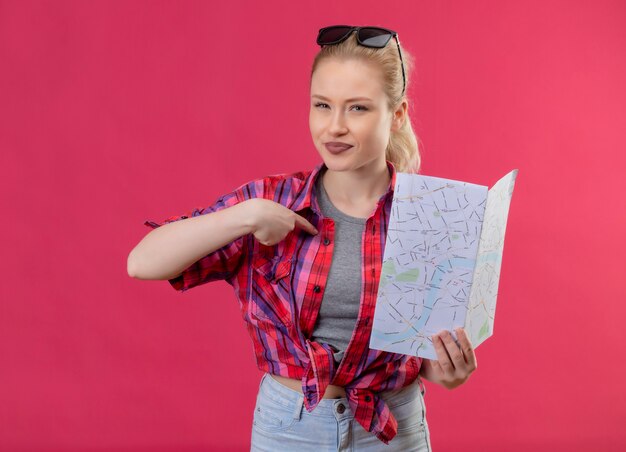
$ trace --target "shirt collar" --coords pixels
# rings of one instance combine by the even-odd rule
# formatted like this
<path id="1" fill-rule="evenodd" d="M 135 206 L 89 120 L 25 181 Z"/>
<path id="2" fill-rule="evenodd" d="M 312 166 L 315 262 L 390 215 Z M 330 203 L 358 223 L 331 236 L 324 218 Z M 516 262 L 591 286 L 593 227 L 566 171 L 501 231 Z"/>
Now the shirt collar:
<path id="1" fill-rule="evenodd" d="M 313 169 L 305 179 L 304 186 L 292 201 L 288 208 L 294 211 L 299 211 L 311 206 L 313 189 L 314 189 L 317 178 L 326 166 L 323 161 Z M 396 176 L 396 169 L 394 164 L 390 160 L 386 160 L 387 165 L 391 179 L 386 192 L 379 198 L 378 203 L 380 203 L 389 196 L 392 196 L 394 191 Z"/>

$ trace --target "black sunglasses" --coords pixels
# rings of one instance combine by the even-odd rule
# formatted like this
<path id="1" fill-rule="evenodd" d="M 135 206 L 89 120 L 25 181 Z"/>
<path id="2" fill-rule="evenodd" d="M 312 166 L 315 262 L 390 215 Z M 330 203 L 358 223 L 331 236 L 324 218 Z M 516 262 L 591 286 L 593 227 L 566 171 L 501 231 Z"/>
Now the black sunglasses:
<path id="1" fill-rule="evenodd" d="M 336 25 L 325 27 L 320 29 L 317 38 L 317 44 L 321 46 L 337 44 L 345 40 L 355 29 L 357 33 L 357 40 L 360 45 L 373 48 L 381 48 L 385 47 L 391 38 L 395 38 L 400 58 L 403 78 L 403 85 L 402 96 L 406 87 L 406 81 L 403 61 L 398 38 L 397 32 L 385 28 L 368 26 L 364 27 L 360 27 L 344 25 Z"/>

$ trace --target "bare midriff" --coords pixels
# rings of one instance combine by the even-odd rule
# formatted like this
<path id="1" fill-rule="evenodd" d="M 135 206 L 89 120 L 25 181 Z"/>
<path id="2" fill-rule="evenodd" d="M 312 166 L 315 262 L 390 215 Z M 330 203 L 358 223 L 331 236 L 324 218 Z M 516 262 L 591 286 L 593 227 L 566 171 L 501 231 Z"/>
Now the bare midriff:
<path id="1" fill-rule="evenodd" d="M 270 374 L 270 376 L 280 383 L 298 392 L 302 393 L 302 382 L 298 379 L 294 379 L 278 375 Z M 334 385 L 328 385 L 326 390 L 322 398 L 326 399 L 329 398 L 335 399 L 336 398 L 345 398 L 346 396 L 345 390 L 343 387 Z"/>

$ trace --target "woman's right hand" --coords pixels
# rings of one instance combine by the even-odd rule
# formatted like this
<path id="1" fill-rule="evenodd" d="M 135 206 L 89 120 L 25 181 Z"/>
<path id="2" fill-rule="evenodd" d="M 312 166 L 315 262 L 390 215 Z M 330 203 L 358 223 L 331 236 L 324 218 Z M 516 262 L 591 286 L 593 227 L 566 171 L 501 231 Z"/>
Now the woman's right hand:
<path id="1" fill-rule="evenodd" d="M 252 224 L 252 232 L 258 242 L 267 246 L 271 246 L 281 241 L 296 227 L 298 227 L 314 235 L 318 233 L 317 229 L 308 221 L 303 217 L 279 203 L 267 199 L 259 198 L 254 198 L 244 201 L 249 204 L 249 210 L 250 220 Z"/>

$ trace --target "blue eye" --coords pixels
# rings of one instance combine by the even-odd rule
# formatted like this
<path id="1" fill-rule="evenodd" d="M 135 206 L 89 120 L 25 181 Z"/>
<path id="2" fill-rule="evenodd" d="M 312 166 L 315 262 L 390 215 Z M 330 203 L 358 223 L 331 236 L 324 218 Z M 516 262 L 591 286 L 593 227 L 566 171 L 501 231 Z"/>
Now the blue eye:
<path id="1" fill-rule="evenodd" d="M 354 111 L 367 111 L 368 109 L 367 107 L 360 105 L 353 105 L 353 107 L 357 107 L 360 109 Z M 314 104 L 315 107 L 328 106 L 326 103 L 318 102 Z"/>

